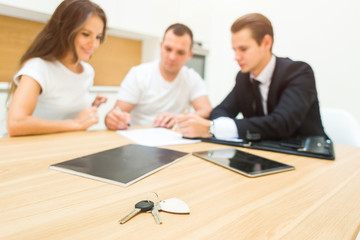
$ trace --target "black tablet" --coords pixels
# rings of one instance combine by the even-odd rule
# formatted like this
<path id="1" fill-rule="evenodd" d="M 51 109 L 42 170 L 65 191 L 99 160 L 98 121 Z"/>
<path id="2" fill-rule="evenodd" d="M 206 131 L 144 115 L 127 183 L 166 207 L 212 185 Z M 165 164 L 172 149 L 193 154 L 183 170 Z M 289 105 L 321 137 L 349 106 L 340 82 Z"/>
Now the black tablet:
<path id="1" fill-rule="evenodd" d="M 261 176 L 269 174 L 281 172 L 295 169 L 295 167 L 288 165 L 272 160 L 259 156 L 245 152 L 232 148 L 228 148 L 226 149 L 213 150 L 198 152 L 193 152 L 193 156 L 194 155 L 206 160 L 244 175 L 250 177 L 254 177 Z"/>

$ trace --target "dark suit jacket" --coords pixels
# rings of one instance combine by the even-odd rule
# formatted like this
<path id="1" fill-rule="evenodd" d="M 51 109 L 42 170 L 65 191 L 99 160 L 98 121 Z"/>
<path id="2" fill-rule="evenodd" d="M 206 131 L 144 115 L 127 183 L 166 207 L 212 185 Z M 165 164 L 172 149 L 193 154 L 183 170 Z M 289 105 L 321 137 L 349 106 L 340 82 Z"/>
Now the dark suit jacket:
<path id="1" fill-rule="evenodd" d="M 251 133 L 259 133 L 262 139 L 278 139 L 299 136 L 326 136 L 321 121 L 319 109 L 319 105 L 315 83 L 314 73 L 309 65 L 303 62 L 292 61 L 288 58 L 281 58 L 277 57 L 275 69 L 272 77 L 268 95 L 267 107 L 268 109 L 268 115 L 259 117 L 254 116 L 254 111 L 252 107 L 253 98 L 251 88 L 251 83 L 249 79 L 250 73 L 238 73 L 236 79 L 236 85 L 220 105 L 215 108 L 211 113 L 210 118 L 213 119 L 223 116 L 234 118 L 238 131 L 239 138 L 246 138 L 247 129 Z M 243 113 L 244 119 L 235 119 L 238 113 Z"/>

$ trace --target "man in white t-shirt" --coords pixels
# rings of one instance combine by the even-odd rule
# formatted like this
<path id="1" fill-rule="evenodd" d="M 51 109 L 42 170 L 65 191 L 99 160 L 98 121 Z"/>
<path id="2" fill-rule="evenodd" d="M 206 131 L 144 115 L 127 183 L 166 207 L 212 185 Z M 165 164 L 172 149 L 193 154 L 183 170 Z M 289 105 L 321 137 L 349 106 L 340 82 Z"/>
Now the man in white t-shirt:
<path id="1" fill-rule="evenodd" d="M 142 64 L 131 69 L 123 81 L 118 92 L 117 101 L 114 107 L 106 116 L 105 122 L 108 128 L 113 130 L 122 129 L 127 129 L 130 124 L 135 125 L 146 125 L 150 126 L 171 128 L 175 123 L 176 116 L 185 112 L 192 106 L 196 114 L 204 118 L 208 118 L 212 108 L 209 101 L 204 83 L 200 75 L 193 70 L 184 66 L 193 54 L 192 48 L 193 42 L 193 36 L 191 31 L 187 26 L 178 23 L 170 26 L 165 32 L 163 40 L 160 44 L 161 54 L 161 59 L 150 63 Z"/>

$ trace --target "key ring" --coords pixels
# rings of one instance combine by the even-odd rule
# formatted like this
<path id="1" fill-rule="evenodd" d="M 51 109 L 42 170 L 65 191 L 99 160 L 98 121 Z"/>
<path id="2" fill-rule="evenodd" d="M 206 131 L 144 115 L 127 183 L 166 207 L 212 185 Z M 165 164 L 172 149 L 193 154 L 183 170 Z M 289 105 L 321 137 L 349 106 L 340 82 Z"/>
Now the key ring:
<path id="1" fill-rule="evenodd" d="M 152 191 L 153 192 L 148 192 L 147 195 L 147 200 L 149 203 L 150 199 L 150 194 L 155 194 L 156 198 L 157 201 L 152 201 L 154 202 L 158 202 L 159 198 L 157 193 Z"/>

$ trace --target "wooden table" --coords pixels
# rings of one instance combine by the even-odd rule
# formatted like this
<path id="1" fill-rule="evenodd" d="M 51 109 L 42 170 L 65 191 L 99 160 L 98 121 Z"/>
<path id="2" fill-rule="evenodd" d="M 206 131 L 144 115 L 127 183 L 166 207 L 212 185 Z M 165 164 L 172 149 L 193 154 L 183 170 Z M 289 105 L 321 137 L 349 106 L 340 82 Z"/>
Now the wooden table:
<path id="1" fill-rule="evenodd" d="M 255 178 L 248 178 L 198 158 L 191 155 L 126 188 L 48 169 L 49 165 L 85 155 L 131 143 L 131 141 L 111 131 L 92 131 L 0 139 L 0 239 L 243 239 L 355 239 L 360 227 L 360 148 L 336 144 L 336 160 L 332 161 L 247 149 L 243 150 L 295 166 L 297 170 Z M 151 213 L 142 213 L 121 226 L 117 221 L 130 212 L 136 202 L 145 198 L 147 193 L 152 191 L 158 193 L 161 199 L 176 197 L 181 199 L 189 205 L 191 211 L 190 215 L 182 215 L 159 212 L 163 220 L 163 225 L 157 225 Z M 187 145 L 169 146 L 165 148 L 188 152 L 224 148 L 229 147 L 210 143 L 197 143 Z"/>

